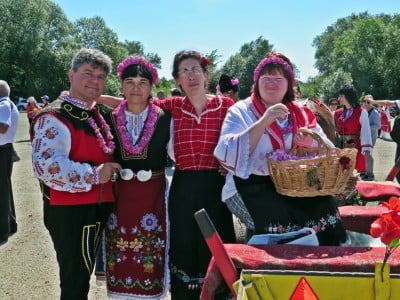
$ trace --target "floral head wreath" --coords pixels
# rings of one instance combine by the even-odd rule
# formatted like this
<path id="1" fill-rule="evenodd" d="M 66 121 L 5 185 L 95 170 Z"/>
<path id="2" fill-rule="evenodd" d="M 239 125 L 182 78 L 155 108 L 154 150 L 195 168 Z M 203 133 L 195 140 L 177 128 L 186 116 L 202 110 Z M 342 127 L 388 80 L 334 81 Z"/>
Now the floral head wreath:
<path id="1" fill-rule="evenodd" d="M 240 82 L 239 79 L 235 78 L 234 78 L 230 80 L 232 86 L 238 86 Z M 219 83 L 216 87 L 216 90 L 219 91 L 220 91 L 220 87 Z"/>
<path id="2" fill-rule="evenodd" d="M 296 85 L 295 78 L 292 66 L 282 59 L 277 57 L 272 57 L 268 58 L 264 58 L 258 65 L 254 70 L 253 81 L 256 83 L 258 80 L 264 67 L 269 64 L 279 64 L 287 71 L 294 87 L 295 83 Z"/>
<path id="3" fill-rule="evenodd" d="M 211 63 L 209 59 L 203 56 L 200 58 L 201 65 L 202 64 L 205 66 L 209 65 Z"/>
<path id="4" fill-rule="evenodd" d="M 237 85 L 235 86 L 239 85 L 240 81 L 238 80 L 240 79 L 235 78 L 231 79 L 231 84 L 233 85 Z"/>
<path id="5" fill-rule="evenodd" d="M 129 56 L 120 63 L 119 64 L 117 68 L 117 75 L 120 80 L 122 79 L 122 74 L 125 69 L 126 68 L 131 65 L 137 65 L 135 64 L 141 65 L 148 70 L 152 77 L 152 81 L 154 85 L 158 83 L 158 74 L 156 69 L 152 63 L 141 57 L 137 56 Z"/>

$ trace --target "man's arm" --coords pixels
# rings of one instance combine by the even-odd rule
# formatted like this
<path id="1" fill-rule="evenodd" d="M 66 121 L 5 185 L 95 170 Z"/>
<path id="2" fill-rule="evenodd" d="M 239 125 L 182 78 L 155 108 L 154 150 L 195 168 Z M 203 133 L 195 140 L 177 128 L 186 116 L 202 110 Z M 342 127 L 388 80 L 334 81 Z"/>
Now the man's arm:
<path id="1" fill-rule="evenodd" d="M 364 97 L 364 100 L 369 100 L 372 105 L 376 105 L 388 107 L 399 107 L 400 103 L 399 104 L 399 100 L 374 100 L 371 95 L 368 95 Z"/>
<path id="2" fill-rule="evenodd" d="M 32 162 L 34 175 L 46 185 L 56 190 L 70 192 L 72 193 L 77 192 L 90 191 L 93 185 L 105 183 L 109 181 L 114 171 L 118 170 L 122 167 L 117 163 L 109 162 L 94 166 L 84 162 L 74 161 L 69 158 L 69 153 L 71 145 L 71 137 L 68 128 L 60 121 L 55 117 L 44 113 L 36 122 L 34 126 L 34 134 L 32 142 Z"/>

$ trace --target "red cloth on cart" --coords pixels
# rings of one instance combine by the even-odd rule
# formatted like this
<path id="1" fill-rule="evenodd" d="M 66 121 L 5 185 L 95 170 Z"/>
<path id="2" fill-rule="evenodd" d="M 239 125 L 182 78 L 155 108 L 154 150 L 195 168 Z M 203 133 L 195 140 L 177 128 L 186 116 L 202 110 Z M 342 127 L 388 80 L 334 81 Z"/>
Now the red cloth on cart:
<path id="1" fill-rule="evenodd" d="M 369 234 L 370 230 L 370 226 L 372 222 L 373 222 L 378 218 L 384 213 L 388 211 L 388 208 L 380 206 L 342 206 L 338 207 L 341 218 L 345 228 L 347 230 L 353 231 L 361 233 Z"/>
<path id="2" fill-rule="evenodd" d="M 384 247 L 351 247 L 329 246 L 311 246 L 289 245 L 263 245 L 253 246 L 242 244 L 224 244 L 229 255 L 238 269 L 271 270 L 290 270 L 313 271 L 342 272 L 351 272 L 374 273 L 375 263 L 383 260 L 385 249 Z M 223 278 L 216 264 L 214 257 L 210 262 L 203 286 L 201 296 L 201 300 L 212 300 L 216 291 L 224 284 Z M 400 252 L 394 252 L 389 259 L 391 274 L 400 274 Z"/>
<path id="3" fill-rule="evenodd" d="M 400 185 L 389 181 L 381 182 L 358 181 L 356 184 L 356 189 L 361 196 L 361 199 L 365 201 L 388 201 L 389 197 L 395 196 L 400 197 Z"/>

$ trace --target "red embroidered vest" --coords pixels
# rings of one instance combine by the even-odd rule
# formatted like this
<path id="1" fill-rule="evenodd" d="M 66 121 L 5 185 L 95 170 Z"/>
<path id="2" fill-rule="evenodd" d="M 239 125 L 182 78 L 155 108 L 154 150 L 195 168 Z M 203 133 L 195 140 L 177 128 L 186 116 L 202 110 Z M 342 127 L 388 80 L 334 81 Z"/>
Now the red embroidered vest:
<path id="1" fill-rule="evenodd" d="M 77 162 L 86 162 L 93 166 L 97 166 L 103 163 L 114 161 L 112 155 L 104 153 L 100 147 L 95 135 L 88 132 L 94 132 L 87 121 L 79 121 L 63 111 L 62 104 L 60 109 L 50 110 L 49 113 L 56 117 L 60 121 L 67 126 L 71 134 L 71 147 L 69 155 L 70 159 Z M 112 183 L 110 182 L 101 185 L 93 185 L 91 190 L 73 193 L 51 189 L 49 195 L 51 205 L 77 205 L 90 204 L 102 202 L 114 202 L 114 197 L 112 189 Z M 74 107 L 74 109 L 80 109 L 75 107 Z"/>
<path id="2" fill-rule="evenodd" d="M 346 135 L 356 135 L 360 136 L 361 129 L 360 118 L 362 110 L 362 108 L 360 107 L 355 107 L 352 116 L 344 122 L 339 118 L 342 113 L 343 109 L 343 108 L 339 109 L 335 111 L 335 115 L 336 129 L 339 134 Z"/>

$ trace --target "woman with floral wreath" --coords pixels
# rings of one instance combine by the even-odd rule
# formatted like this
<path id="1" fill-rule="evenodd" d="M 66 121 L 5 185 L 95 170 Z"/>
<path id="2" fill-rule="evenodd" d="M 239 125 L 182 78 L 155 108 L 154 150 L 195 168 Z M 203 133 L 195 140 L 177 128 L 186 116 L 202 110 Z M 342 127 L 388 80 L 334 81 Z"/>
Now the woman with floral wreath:
<path id="1" fill-rule="evenodd" d="M 218 140 L 222 123 L 229 107 L 234 103 L 230 98 L 206 94 L 206 88 L 209 60 L 196 51 L 184 50 L 176 54 L 174 58 L 172 75 L 180 89 L 185 92 L 186 97 L 174 97 L 161 100 L 154 100 L 155 104 L 171 112 L 173 119 L 173 148 L 169 153 L 176 163 L 169 195 L 170 245 L 171 287 L 171 298 L 186 300 L 194 299 L 198 300 L 206 271 L 211 258 L 211 254 L 194 218 L 194 213 L 203 208 L 207 211 L 223 241 L 227 243 L 235 241 L 234 234 L 232 216 L 228 209 L 221 201 L 221 192 L 226 178 L 220 174 L 220 164 L 214 156 L 213 152 Z M 104 95 L 100 100 L 104 104 L 115 105 L 120 99 Z M 161 153 L 159 158 L 165 158 Z"/>
<path id="2" fill-rule="evenodd" d="M 357 91 L 353 85 L 345 84 L 340 88 L 338 99 L 342 107 L 338 109 L 334 112 L 334 116 L 338 140 L 338 147 L 343 148 L 355 148 L 359 151 L 357 153 L 355 169 L 363 176 L 366 169 L 366 155 L 372 155 L 373 148 L 371 134 L 368 112 L 364 109 L 360 105 Z"/>
<path id="3" fill-rule="evenodd" d="M 239 100 L 239 79 L 231 77 L 225 74 L 221 74 L 218 84 L 216 88 L 217 92 L 217 94 L 219 93 L 225 96 L 230 98 L 236 102 Z"/>
<path id="4" fill-rule="evenodd" d="M 114 155 L 115 161 L 120 163 L 123 169 L 130 169 L 133 173 L 133 178 L 129 180 L 116 180 L 115 185 L 116 201 L 105 231 L 105 243 L 106 273 L 108 296 L 112 298 L 135 299 L 160 299 L 168 293 L 168 237 L 165 169 L 167 152 L 167 145 L 170 138 L 170 129 L 171 117 L 170 113 L 151 103 L 151 87 L 158 82 L 158 75 L 154 66 L 143 58 L 136 56 L 129 56 L 118 65 L 117 74 L 121 82 L 124 98 L 108 117 L 108 122 L 115 138 L 116 148 Z"/>
<path id="5" fill-rule="evenodd" d="M 254 234 L 277 234 L 291 232 L 307 227 L 313 228 L 316 232 L 320 245 L 338 245 L 346 240 L 346 234 L 334 199 L 330 196 L 309 197 L 305 198 L 291 197 L 282 195 L 277 192 L 270 176 L 268 168 L 268 154 L 280 149 L 284 151 L 292 148 L 295 144 L 306 147 L 317 147 L 316 142 L 308 136 L 300 136 L 296 134 L 300 128 L 304 127 L 316 132 L 321 136 L 328 145 L 333 146 L 317 123 L 315 115 L 307 107 L 299 105 L 295 100 L 294 90 L 295 80 L 293 68 L 289 59 L 281 53 L 268 52 L 253 72 L 254 90 L 250 97 L 242 101 L 237 102 L 228 111 L 221 130 L 221 136 L 214 153 L 223 166 L 234 174 L 235 185 L 254 223 Z"/>

